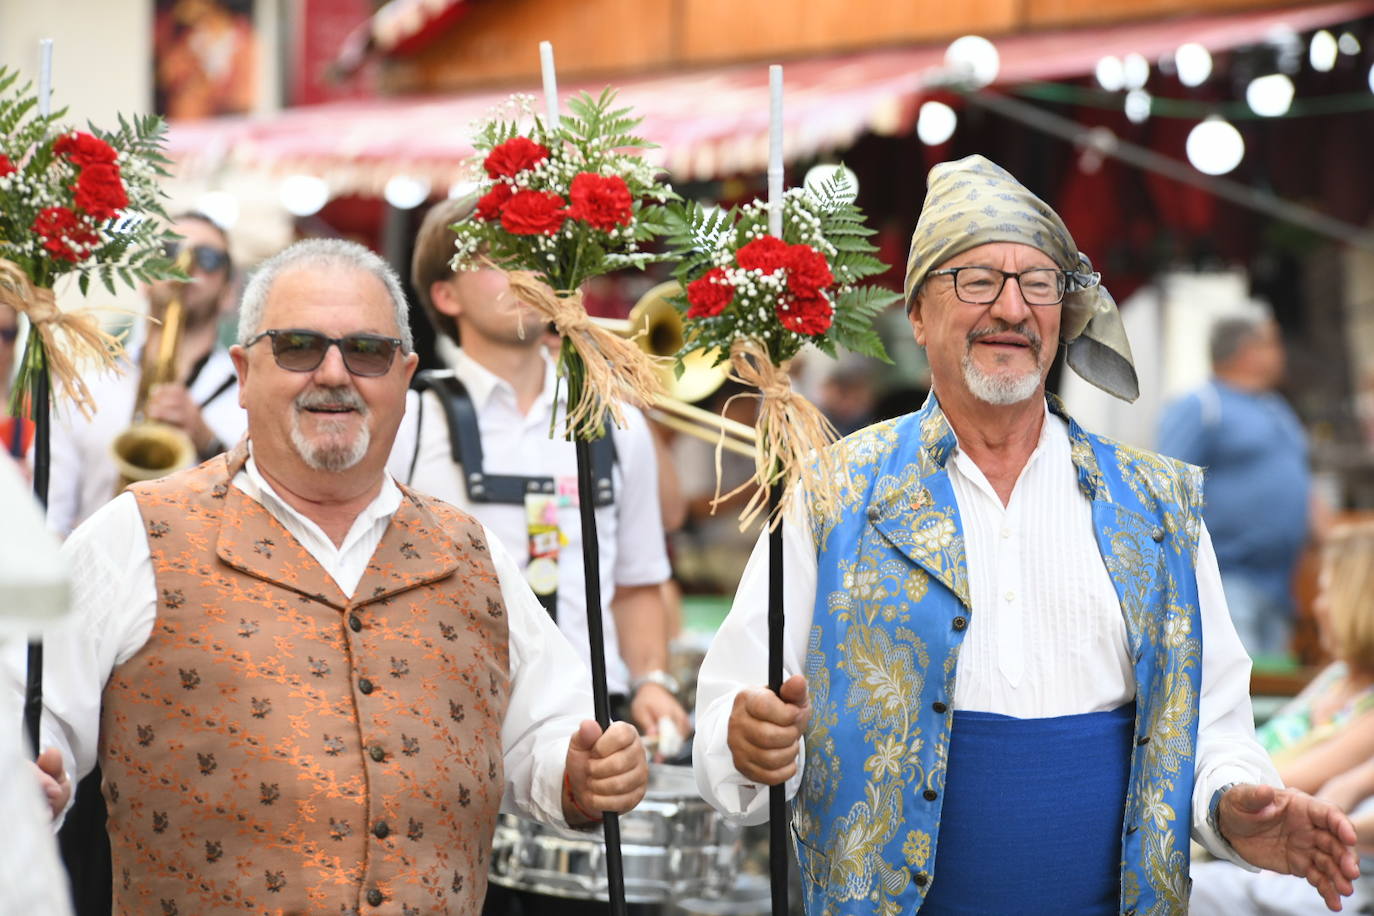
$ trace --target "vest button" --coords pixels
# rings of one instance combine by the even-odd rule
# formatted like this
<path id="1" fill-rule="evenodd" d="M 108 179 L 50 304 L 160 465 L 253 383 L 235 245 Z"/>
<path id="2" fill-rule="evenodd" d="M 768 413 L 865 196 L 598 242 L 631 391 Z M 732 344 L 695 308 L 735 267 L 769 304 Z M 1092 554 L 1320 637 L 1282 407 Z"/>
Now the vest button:
<path id="1" fill-rule="evenodd" d="M 379 839 L 385 839 L 389 834 L 389 825 L 384 821 L 379 821 L 374 826 L 372 831 L 375 837 Z"/>
<path id="2" fill-rule="evenodd" d="M 938 793 L 932 789 L 927 789 L 922 793 L 925 800 L 933 802 L 937 799 Z"/>
<path id="3" fill-rule="evenodd" d="M 380 906 L 384 900 L 383 894 L 377 888 L 372 888 L 367 893 L 366 898 L 369 905 L 374 906 Z"/>
<path id="4" fill-rule="evenodd" d="M 374 744 L 369 747 L 368 751 L 369 755 L 373 761 L 378 762 L 384 761 L 386 754 L 385 750 L 378 744 Z"/>
<path id="5" fill-rule="evenodd" d="M 952 624 L 953 628 L 957 631 L 963 631 L 967 626 L 967 621 L 965 617 L 961 616 L 957 616 L 953 619 Z"/>
<path id="6" fill-rule="evenodd" d="M 1152 529 L 1151 534 L 1152 539 L 1156 542 L 1160 542 L 1164 539 L 1165 533 L 1164 529 L 1161 527 L 1156 527 Z"/>
<path id="7" fill-rule="evenodd" d="M 363 626 L 361 619 L 355 614 L 350 614 L 348 620 L 348 625 L 354 632 L 358 632 L 362 630 Z"/>
<path id="8" fill-rule="evenodd" d="M 944 703 L 936 700 L 932 705 L 933 711 L 938 714 L 944 714 L 947 710 L 948 706 Z"/>
<path id="9" fill-rule="evenodd" d="M 1150 737 L 1148 735 L 1144 735 L 1137 738 L 1137 745 L 1140 746 L 1146 745 L 1150 741 Z"/>
<path id="10" fill-rule="evenodd" d="M 878 521 L 881 517 L 881 510 L 877 507 L 870 507 L 867 511 L 867 517 L 869 521 L 874 522 Z"/>
<path id="11" fill-rule="evenodd" d="M 918 886 L 923 887 L 927 885 L 929 881 L 929 876 L 925 873 L 917 873 L 914 877 L 914 881 Z"/>
<path id="12" fill-rule="evenodd" d="M 370 695 L 374 689 L 374 685 L 369 679 L 364 677 L 359 679 L 358 688 L 361 693 L 365 695 Z"/>

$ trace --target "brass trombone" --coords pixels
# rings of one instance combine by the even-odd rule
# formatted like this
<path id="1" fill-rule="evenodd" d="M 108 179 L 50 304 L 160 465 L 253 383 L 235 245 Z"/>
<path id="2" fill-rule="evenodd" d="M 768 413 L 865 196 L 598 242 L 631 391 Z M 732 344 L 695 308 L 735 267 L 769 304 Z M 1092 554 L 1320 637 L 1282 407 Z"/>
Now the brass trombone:
<path id="1" fill-rule="evenodd" d="M 752 427 L 691 404 L 708 396 L 723 384 L 728 374 L 723 366 L 713 365 L 715 351 L 693 351 L 684 357 L 684 371 L 681 376 L 676 375 L 672 363 L 663 358 L 658 369 L 666 396 L 660 397 L 648 413 L 652 419 L 673 430 L 714 443 L 720 441 L 725 449 L 752 459 L 756 449 L 756 433 Z M 679 284 L 670 280 L 651 288 L 638 301 L 625 320 L 596 319 L 597 323 L 618 334 L 632 338 L 642 350 L 654 357 L 672 357 L 683 345 L 682 319 L 668 299 L 682 290 Z"/>

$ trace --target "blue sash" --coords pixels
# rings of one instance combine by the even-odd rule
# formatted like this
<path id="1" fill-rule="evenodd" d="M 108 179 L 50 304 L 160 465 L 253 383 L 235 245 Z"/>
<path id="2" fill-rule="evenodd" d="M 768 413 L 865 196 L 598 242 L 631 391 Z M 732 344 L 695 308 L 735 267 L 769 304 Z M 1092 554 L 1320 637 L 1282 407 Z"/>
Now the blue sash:
<path id="1" fill-rule="evenodd" d="M 1050 718 L 1020 719 L 991 713 L 955 711 L 949 748 L 947 777 L 931 887 L 921 908 L 921 916 L 953 914 L 1053 914 L 1118 914 L 1120 895 L 1121 841 L 1135 714 L 1134 702 L 1111 711 Z"/>

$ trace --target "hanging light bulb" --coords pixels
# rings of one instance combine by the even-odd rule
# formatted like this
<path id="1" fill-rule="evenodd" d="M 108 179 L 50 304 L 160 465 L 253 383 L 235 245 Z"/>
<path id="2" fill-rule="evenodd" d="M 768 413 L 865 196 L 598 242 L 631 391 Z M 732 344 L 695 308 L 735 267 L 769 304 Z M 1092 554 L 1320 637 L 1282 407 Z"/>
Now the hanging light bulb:
<path id="1" fill-rule="evenodd" d="M 1294 97 L 1294 85 L 1289 77 L 1281 72 L 1256 78 L 1249 83 L 1245 92 L 1247 104 L 1258 115 L 1265 117 L 1277 117 L 1286 114 L 1290 108 Z"/>
<path id="2" fill-rule="evenodd" d="M 1123 80 L 1125 88 L 1129 90 L 1142 90 L 1148 81 L 1150 70 L 1148 61 L 1144 56 L 1138 53 L 1133 52 L 1126 54 L 1122 61 L 1123 71 Z"/>
<path id="3" fill-rule="evenodd" d="M 1124 102 L 1124 111 L 1127 118 L 1133 123 L 1142 123 L 1148 119 L 1152 109 L 1152 98 L 1149 93 L 1142 89 L 1132 89 L 1126 94 Z"/>
<path id="4" fill-rule="evenodd" d="M 945 54 L 945 65 L 979 88 L 989 85 L 995 81 L 1000 69 L 1000 56 L 994 44 L 986 38 L 974 35 L 969 35 L 958 38 L 950 44 Z"/>
<path id="5" fill-rule="evenodd" d="M 480 186 L 479 182 L 467 179 L 461 179 L 452 183 L 448 188 L 447 195 L 448 199 L 456 199 L 470 196 L 475 194 L 478 190 Z"/>
<path id="6" fill-rule="evenodd" d="M 916 126 L 917 135 L 921 142 L 929 146 L 937 146 L 949 140 L 957 126 L 957 114 L 950 106 L 938 101 L 928 100 L 921 105 Z"/>
<path id="7" fill-rule="evenodd" d="M 1334 68 L 1339 51 L 1337 40 L 1328 30 L 1320 30 L 1312 36 L 1309 48 L 1309 60 L 1313 69 L 1319 72 L 1329 72 Z"/>
<path id="8" fill-rule="evenodd" d="M 383 195 L 388 204 L 398 209 L 407 210 L 417 207 L 427 199 L 431 189 L 429 179 L 402 174 L 396 175 L 389 179 L 384 187 Z"/>
<path id="9" fill-rule="evenodd" d="M 1244 140 L 1236 128 L 1221 118 L 1213 116 L 1197 124 L 1188 135 L 1185 148 L 1188 160 L 1198 170 L 1209 175 L 1221 175 L 1232 171 L 1244 157 Z"/>
<path id="10" fill-rule="evenodd" d="M 1202 85 L 1211 75 L 1213 64 L 1210 52 L 1198 43 L 1186 43 L 1178 48 L 1175 54 L 1175 63 L 1179 79 L 1184 86 L 1192 88 Z"/>
<path id="11" fill-rule="evenodd" d="M 1338 42 L 1338 48 L 1341 53 L 1351 56 L 1358 55 L 1361 50 L 1361 44 L 1358 38 L 1352 32 L 1346 31 L 1340 35 Z"/>
<path id="12" fill-rule="evenodd" d="M 1095 74 L 1097 81 L 1102 88 L 1109 92 L 1115 92 L 1121 90 L 1125 85 L 1124 65 L 1118 57 L 1108 55 L 1099 59 L 1095 68 Z"/>
<path id="13" fill-rule="evenodd" d="M 280 201 L 288 212 L 299 217 L 309 216 L 319 211 L 329 201 L 329 186 L 323 179 L 309 175 L 291 175 L 283 180 L 279 190 Z"/>
<path id="14" fill-rule="evenodd" d="M 226 230 L 232 229 L 239 219 L 240 213 L 240 205 L 237 197 L 228 191 L 220 190 L 211 190 L 203 193 L 196 198 L 196 210 L 208 216 L 219 226 Z"/>
<path id="15" fill-rule="evenodd" d="M 1374 65 L 1372 65 L 1369 74 L 1368 81 L 1371 92 L 1374 92 Z"/>

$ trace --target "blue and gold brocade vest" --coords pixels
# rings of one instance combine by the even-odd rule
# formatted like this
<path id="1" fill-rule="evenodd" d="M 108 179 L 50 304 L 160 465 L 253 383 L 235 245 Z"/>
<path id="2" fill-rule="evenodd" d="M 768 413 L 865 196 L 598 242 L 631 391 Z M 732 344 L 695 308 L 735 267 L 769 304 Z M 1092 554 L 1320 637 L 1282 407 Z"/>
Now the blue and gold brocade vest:
<path id="1" fill-rule="evenodd" d="M 850 474 L 835 513 L 813 520 L 819 575 L 806 667 L 812 703 L 803 776 L 794 805 L 793 823 L 808 915 L 915 914 L 930 885 L 936 859 L 959 649 L 973 614 L 960 518 L 945 464 L 957 441 L 933 394 L 920 411 L 858 431 L 844 441 Z M 1136 720 L 1122 835 L 1121 913 L 1173 914 L 1187 912 L 1190 824 L 1201 676 L 1201 628 L 1194 563 L 1201 527 L 1201 470 L 1086 433 L 1050 398 L 1050 408 L 1066 420 L 1080 489 L 1091 501 L 1096 539 L 1124 613 L 1136 685 Z"/>

